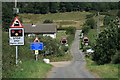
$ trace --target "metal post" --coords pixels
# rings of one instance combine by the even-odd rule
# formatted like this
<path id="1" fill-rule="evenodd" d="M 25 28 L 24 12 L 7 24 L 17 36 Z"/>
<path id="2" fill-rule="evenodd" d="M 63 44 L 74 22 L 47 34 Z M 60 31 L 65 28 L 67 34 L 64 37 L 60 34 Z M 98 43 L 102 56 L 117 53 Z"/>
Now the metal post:
<path id="1" fill-rule="evenodd" d="M 36 54 L 36 61 L 38 61 L 38 54 Z"/>
<path id="2" fill-rule="evenodd" d="M 15 9 L 17 6 L 17 0 L 15 0 Z"/>
<path id="3" fill-rule="evenodd" d="M 100 31 L 100 26 L 99 17 L 99 13 L 98 11 L 98 15 L 97 24 L 97 37 L 99 35 Z"/>
<path id="4" fill-rule="evenodd" d="M 16 65 L 18 62 L 18 46 L 16 46 Z"/>

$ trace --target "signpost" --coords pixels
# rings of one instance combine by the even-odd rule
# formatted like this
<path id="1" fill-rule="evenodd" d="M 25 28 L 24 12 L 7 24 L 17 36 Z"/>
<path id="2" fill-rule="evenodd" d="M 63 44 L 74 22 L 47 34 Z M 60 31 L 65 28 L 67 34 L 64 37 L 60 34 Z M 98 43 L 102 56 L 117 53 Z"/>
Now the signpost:
<path id="1" fill-rule="evenodd" d="M 37 61 L 38 60 L 38 56 L 39 52 L 38 50 L 43 50 L 43 42 L 40 42 L 38 38 L 36 36 L 36 38 L 32 44 L 31 42 L 30 48 L 31 46 L 31 50 L 35 50 L 36 60 Z"/>
<path id="2" fill-rule="evenodd" d="M 15 17 L 13 22 L 9 29 L 9 45 L 15 45 L 16 47 L 16 65 L 18 62 L 18 45 L 24 45 L 24 31 L 23 26 L 18 18 L 19 17 Z"/>

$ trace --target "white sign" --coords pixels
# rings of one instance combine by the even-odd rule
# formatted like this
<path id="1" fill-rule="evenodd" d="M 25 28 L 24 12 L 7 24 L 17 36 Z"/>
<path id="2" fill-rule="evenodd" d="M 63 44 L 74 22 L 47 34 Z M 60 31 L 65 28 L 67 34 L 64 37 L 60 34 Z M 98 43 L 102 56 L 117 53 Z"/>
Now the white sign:
<path id="1" fill-rule="evenodd" d="M 39 53 L 38 50 L 35 50 L 35 54 L 37 55 Z"/>
<path id="2" fill-rule="evenodd" d="M 9 44 L 12 45 L 24 45 L 24 29 L 22 28 L 9 28 Z"/>

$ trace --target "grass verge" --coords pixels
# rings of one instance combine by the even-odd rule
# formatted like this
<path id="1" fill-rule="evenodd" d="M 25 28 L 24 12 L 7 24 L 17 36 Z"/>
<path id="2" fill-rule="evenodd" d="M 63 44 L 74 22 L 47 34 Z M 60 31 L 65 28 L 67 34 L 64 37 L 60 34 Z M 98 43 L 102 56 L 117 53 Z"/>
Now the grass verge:
<path id="1" fill-rule="evenodd" d="M 119 72 L 119 68 L 120 64 L 112 64 L 98 65 L 93 62 L 93 61 L 88 58 L 86 58 L 87 65 L 86 66 L 91 72 L 97 76 L 99 76 L 101 78 L 119 78 L 120 75 L 118 74 Z"/>
<path id="2" fill-rule="evenodd" d="M 16 78 L 45 78 L 47 74 L 47 72 L 53 67 L 49 64 L 46 64 L 40 61 L 31 60 L 29 61 L 24 61 L 20 63 L 18 63 L 20 64 L 16 66 L 15 72 L 11 73 L 14 75 L 11 77 Z"/>

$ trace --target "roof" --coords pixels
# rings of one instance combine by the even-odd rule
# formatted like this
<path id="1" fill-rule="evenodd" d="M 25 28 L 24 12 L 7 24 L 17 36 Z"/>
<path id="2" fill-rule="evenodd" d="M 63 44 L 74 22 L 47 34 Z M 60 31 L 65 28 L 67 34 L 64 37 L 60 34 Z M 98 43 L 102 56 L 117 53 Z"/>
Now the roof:
<path id="1" fill-rule="evenodd" d="M 57 25 L 55 24 L 38 24 L 34 25 L 30 24 L 23 24 L 25 31 L 25 33 L 56 33 L 57 29 L 56 30 Z"/>

